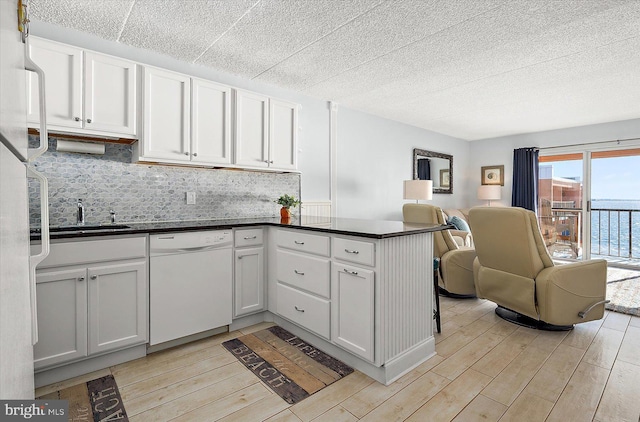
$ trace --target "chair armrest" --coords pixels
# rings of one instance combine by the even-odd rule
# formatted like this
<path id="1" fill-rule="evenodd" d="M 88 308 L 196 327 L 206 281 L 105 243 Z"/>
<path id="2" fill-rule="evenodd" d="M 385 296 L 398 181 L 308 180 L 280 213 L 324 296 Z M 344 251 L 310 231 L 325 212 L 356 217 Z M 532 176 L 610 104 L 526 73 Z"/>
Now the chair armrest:
<path id="1" fill-rule="evenodd" d="M 541 319 L 546 322 L 559 325 L 567 325 L 602 318 L 604 311 L 604 305 L 597 307 L 583 319 L 579 317 L 578 313 L 587 309 L 595 303 L 606 300 L 607 261 L 603 260 L 591 260 L 589 261 L 560 265 L 543 269 L 536 278 L 536 295 Z"/>
<path id="2" fill-rule="evenodd" d="M 450 229 L 449 231 L 454 238 L 458 244 L 460 246 L 473 247 L 472 234 L 469 232 L 464 231 L 455 229 Z M 463 242 L 461 243 L 457 241 L 456 237 L 460 238 Z"/>
<path id="3" fill-rule="evenodd" d="M 462 247 L 459 249 L 447 252 L 443 255 L 441 260 L 442 264 L 447 263 L 459 266 L 473 272 L 473 262 L 476 256 L 476 252 L 474 248 Z"/>
<path id="4" fill-rule="evenodd" d="M 462 247 L 459 249 L 450 251 L 444 254 L 441 258 L 440 269 L 444 284 L 445 289 L 453 293 L 469 295 L 476 295 L 474 280 L 473 269 L 473 263 L 476 257 L 476 252 L 473 248 Z"/>

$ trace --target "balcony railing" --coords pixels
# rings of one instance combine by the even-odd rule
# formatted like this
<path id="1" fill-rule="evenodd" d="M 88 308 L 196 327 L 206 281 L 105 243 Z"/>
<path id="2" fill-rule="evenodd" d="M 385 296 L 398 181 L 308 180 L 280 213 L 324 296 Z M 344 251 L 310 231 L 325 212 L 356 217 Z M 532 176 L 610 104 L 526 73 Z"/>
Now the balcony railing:
<path id="1" fill-rule="evenodd" d="M 591 253 L 597 255 L 615 257 L 630 259 L 636 259 L 640 258 L 640 210 L 634 209 L 601 209 L 591 208 Z"/>
<path id="2" fill-rule="evenodd" d="M 640 218 L 640 209 L 613 209 L 591 208 L 591 236 L 590 241 L 591 255 L 622 262 L 629 261 L 640 262 Z M 560 208 L 553 207 L 539 210 L 539 219 L 541 231 L 546 245 L 553 258 L 560 258 L 579 259 L 582 255 L 583 240 L 581 233 L 582 209 Z"/>

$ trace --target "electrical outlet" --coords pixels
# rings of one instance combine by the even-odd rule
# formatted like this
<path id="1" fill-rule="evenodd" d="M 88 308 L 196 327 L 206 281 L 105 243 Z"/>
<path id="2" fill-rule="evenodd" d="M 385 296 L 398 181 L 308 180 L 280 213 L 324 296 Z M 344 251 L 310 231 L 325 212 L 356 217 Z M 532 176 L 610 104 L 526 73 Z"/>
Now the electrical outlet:
<path id="1" fill-rule="evenodd" d="M 196 203 L 196 192 L 186 192 L 186 203 L 189 205 L 195 205 Z"/>

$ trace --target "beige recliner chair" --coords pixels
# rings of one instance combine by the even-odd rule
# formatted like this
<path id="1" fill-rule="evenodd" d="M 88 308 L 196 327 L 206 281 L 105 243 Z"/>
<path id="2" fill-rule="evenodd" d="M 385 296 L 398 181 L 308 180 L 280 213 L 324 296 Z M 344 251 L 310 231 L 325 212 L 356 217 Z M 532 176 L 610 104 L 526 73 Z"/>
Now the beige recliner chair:
<path id="1" fill-rule="evenodd" d="M 499 316 L 517 323 L 542 329 L 565 330 L 573 328 L 573 324 L 603 318 L 606 293 L 607 265 L 606 260 L 593 260 L 555 266 L 547 251 L 535 214 L 522 208 L 499 208 L 479 207 L 470 209 L 470 223 L 473 234 L 477 257 L 474 263 L 475 284 L 478 297 L 489 299 L 498 305 L 496 312 Z"/>
<path id="2" fill-rule="evenodd" d="M 434 257 L 440 258 L 439 273 L 439 284 L 443 294 L 455 297 L 475 297 L 476 293 L 473 272 L 473 262 L 476 256 L 474 249 L 459 246 L 454 240 L 449 230 L 433 232 L 434 242 Z M 446 224 L 442 210 L 436 206 L 425 204 L 404 204 L 403 209 L 403 219 L 405 223 L 417 223 Z"/>

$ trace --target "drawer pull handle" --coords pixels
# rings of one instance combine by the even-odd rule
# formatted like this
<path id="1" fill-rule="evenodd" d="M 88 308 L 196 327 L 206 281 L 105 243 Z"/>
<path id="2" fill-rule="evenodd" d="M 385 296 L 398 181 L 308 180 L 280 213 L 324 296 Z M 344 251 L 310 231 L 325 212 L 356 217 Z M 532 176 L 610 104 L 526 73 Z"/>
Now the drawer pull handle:
<path id="1" fill-rule="evenodd" d="M 347 269 L 344 269 L 344 273 L 345 272 L 352 275 L 358 275 L 358 272 L 356 271 L 351 271 Z"/>
<path id="2" fill-rule="evenodd" d="M 344 249 L 346 253 L 353 254 L 359 254 L 359 251 L 355 250 Z"/>
<path id="3" fill-rule="evenodd" d="M 304 245 L 304 242 L 296 241 L 294 241 L 295 244 L 300 245 Z"/>
<path id="4" fill-rule="evenodd" d="M 298 308 L 295 304 L 294 307 L 296 311 L 304 313 L 305 311 L 304 309 Z"/>
<path id="5" fill-rule="evenodd" d="M 244 240 L 250 240 L 255 239 L 258 237 L 255 235 L 253 236 L 246 236 L 245 235 Z"/>
<path id="6" fill-rule="evenodd" d="M 305 275 L 305 274 L 304 272 L 300 272 L 300 271 L 294 269 L 295 274 L 301 275 Z"/>

